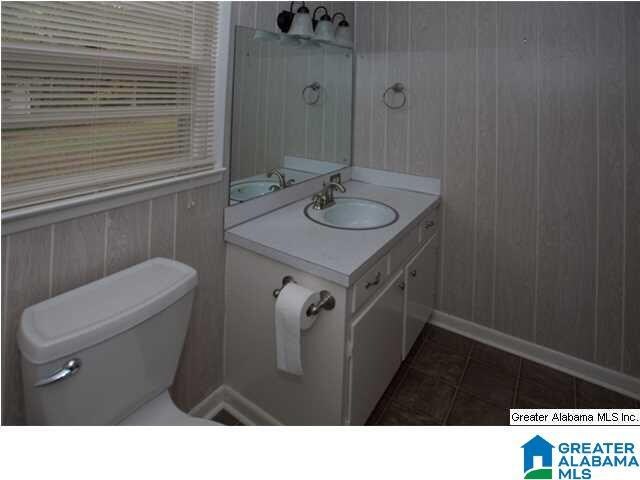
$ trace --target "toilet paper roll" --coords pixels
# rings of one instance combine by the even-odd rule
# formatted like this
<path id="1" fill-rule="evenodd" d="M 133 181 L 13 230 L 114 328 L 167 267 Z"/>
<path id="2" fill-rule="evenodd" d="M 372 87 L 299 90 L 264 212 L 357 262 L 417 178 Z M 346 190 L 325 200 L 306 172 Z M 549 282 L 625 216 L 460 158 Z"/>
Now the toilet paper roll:
<path id="1" fill-rule="evenodd" d="M 307 316 L 307 311 L 310 305 L 320 300 L 320 294 L 291 282 L 282 288 L 275 304 L 275 329 L 276 337 L 277 369 L 296 375 L 303 375 L 301 359 L 301 331 L 310 328 L 315 318 Z"/>

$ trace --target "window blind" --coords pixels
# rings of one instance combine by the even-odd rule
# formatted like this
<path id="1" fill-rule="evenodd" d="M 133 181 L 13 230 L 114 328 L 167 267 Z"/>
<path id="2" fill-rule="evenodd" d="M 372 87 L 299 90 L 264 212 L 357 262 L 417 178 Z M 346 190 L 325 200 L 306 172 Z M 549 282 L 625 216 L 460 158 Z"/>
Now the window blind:
<path id="1" fill-rule="evenodd" d="M 3 210 L 212 167 L 215 161 L 214 146 L 215 70 L 218 39 L 218 2 L 2 2 L 2 162 Z"/>

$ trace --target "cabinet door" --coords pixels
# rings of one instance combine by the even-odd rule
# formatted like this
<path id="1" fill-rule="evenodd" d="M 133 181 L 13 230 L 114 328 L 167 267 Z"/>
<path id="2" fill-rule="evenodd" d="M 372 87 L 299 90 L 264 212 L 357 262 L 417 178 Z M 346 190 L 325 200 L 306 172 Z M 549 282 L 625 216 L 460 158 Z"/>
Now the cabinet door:
<path id="1" fill-rule="evenodd" d="M 352 346 L 350 370 L 350 425 L 363 425 L 395 374 L 402 360 L 403 311 L 404 303 L 404 292 L 400 286 L 403 279 L 403 272 L 399 272 L 383 290 L 381 294 L 354 320 L 351 329 L 351 338 Z"/>
<path id="2" fill-rule="evenodd" d="M 413 258 L 407 265 L 405 278 L 407 298 L 404 333 L 403 358 L 407 355 L 425 324 L 429 320 L 435 305 L 435 301 L 437 281 L 437 268 L 438 236 L 434 235 L 429 241 Z"/>

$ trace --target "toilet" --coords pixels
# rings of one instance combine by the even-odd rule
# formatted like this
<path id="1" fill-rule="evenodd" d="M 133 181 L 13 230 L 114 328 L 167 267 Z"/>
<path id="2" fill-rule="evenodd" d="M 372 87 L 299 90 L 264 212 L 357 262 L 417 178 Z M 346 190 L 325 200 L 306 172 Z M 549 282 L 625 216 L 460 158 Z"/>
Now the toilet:
<path id="1" fill-rule="evenodd" d="M 23 313 L 18 332 L 18 343 L 21 354 L 26 416 L 29 425 L 217 425 L 211 421 L 190 416 L 178 409 L 169 396 L 168 389 L 173 382 L 188 327 L 198 273 L 188 265 L 162 258 L 155 258 L 27 308 Z"/>

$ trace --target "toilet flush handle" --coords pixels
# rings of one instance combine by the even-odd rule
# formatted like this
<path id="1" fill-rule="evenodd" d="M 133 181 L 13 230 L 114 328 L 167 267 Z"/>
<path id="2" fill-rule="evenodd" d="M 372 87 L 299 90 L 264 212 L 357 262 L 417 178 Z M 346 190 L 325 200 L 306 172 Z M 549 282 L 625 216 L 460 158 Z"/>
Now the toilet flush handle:
<path id="1" fill-rule="evenodd" d="M 40 387 L 48 385 L 59 382 L 72 376 L 80 369 L 81 363 L 79 359 L 71 359 L 65 364 L 63 368 L 59 370 L 52 375 L 44 379 L 40 380 L 33 385 L 36 387 Z"/>

